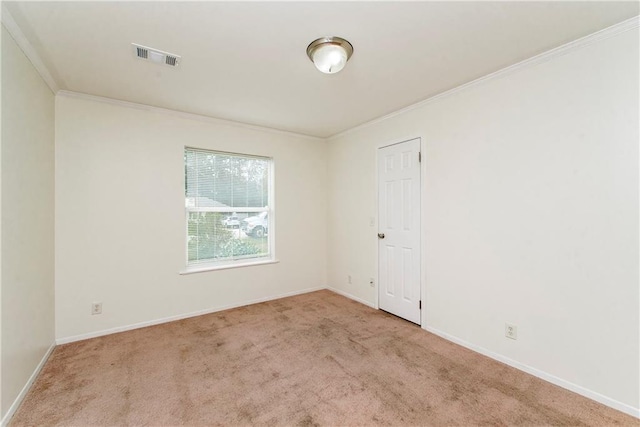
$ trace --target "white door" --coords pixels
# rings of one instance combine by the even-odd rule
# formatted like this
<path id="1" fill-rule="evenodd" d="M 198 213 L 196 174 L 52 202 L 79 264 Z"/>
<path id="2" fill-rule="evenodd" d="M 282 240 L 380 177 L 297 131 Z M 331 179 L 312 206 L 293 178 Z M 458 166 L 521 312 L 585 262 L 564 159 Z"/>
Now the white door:
<path id="1" fill-rule="evenodd" d="M 421 323 L 420 262 L 420 139 L 408 141 L 378 149 L 378 208 L 379 227 L 378 234 L 379 274 L 379 308 L 417 324 Z"/>

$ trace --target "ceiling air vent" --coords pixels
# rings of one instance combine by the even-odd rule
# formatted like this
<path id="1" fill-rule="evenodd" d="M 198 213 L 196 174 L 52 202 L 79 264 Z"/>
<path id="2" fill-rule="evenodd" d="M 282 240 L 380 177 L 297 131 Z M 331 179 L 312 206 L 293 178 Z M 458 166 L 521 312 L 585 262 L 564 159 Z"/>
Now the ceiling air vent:
<path id="1" fill-rule="evenodd" d="M 132 43 L 134 55 L 139 59 L 151 62 L 162 65 L 163 64 L 171 67 L 175 67 L 179 65 L 181 57 L 178 55 L 173 54 L 159 50 Z"/>
<path id="2" fill-rule="evenodd" d="M 178 58 L 175 56 L 170 55 L 166 55 L 165 62 L 166 65 L 175 66 L 176 66 L 178 62 Z"/>
<path id="3" fill-rule="evenodd" d="M 137 57 L 143 59 L 148 59 L 148 50 L 144 48 L 136 46 L 137 52 Z"/>

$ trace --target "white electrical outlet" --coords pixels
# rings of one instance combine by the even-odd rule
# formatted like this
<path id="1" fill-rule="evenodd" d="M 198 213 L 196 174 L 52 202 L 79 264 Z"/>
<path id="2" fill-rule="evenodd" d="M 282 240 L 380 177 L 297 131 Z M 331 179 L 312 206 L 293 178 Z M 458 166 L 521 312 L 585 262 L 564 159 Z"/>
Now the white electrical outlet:
<path id="1" fill-rule="evenodd" d="M 347 279 L 348 284 L 352 284 L 352 277 L 353 276 L 349 275 L 348 274 Z"/>
<path id="2" fill-rule="evenodd" d="M 91 306 L 91 314 L 94 315 L 102 314 L 102 303 L 100 302 L 93 302 Z"/>
<path id="3" fill-rule="evenodd" d="M 506 323 L 505 324 L 505 336 L 510 339 L 517 340 L 517 326 L 512 324 Z"/>

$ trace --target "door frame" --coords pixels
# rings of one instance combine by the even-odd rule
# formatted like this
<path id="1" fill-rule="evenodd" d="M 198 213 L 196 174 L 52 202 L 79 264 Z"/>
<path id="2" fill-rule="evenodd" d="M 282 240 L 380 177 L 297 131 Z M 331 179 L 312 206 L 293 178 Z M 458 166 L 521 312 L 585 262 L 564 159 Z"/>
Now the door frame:
<path id="1" fill-rule="evenodd" d="M 375 216 L 376 220 L 375 231 L 372 235 L 376 245 L 376 258 L 375 262 L 376 270 L 376 279 L 374 308 L 379 310 L 380 267 L 379 262 L 380 255 L 377 234 L 379 231 L 379 205 L 380 201 L 379 194 L 379 150 L 383 148 L 417 139 L 419 140 L 419 147 L 421 155 L 420 170 L 420 234 L 419 238 L 420 246 L 420 299 L 422 302 L 420 312 L 420 326 L 423 330 L 427 328 L 425 315 L 427 306 L 426 295 L 426 273 L 425 244 L 426 238 L 425 227 L 426 223 L 425 219 L 426 207 L 425 201 L 426 155 L 426 144 L 425 139 L 422 135 L 418 135 L 395 139 L 391 141 L 380 143 L 376 146 L 375 167 Z"/>

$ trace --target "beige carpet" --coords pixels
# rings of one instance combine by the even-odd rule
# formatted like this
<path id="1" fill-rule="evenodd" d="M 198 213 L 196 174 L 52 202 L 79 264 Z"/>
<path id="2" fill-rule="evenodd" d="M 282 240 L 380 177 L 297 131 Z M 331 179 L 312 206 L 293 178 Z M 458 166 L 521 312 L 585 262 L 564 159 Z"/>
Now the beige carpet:
<path id="1" fill-rule="evenodd" d="M 510 425 L 640 425 L 638 420 L 446 341 L 398 318 L 369 308 L 328 291 L 312 293 L 70 344 L 57 347 L 12 422 L 10 426 L 226 425 L 275 425 L 298 426 L 325 425 L 431 425 L 435 426 Z"/>

